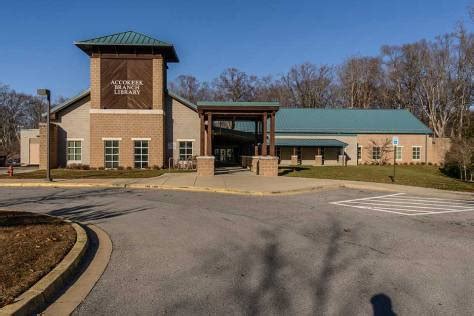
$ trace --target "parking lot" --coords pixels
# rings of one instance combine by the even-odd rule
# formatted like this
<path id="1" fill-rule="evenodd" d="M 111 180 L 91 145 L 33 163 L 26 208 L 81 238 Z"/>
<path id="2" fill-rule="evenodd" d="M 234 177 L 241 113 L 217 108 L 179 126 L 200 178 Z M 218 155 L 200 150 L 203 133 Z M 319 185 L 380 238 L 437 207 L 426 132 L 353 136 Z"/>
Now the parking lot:
<path id="1" fill-rule="evenodd" d="M 367 197 L 347 200 L 332 202 L 331 203 L 335 205 L 380 212 L 384 212 L 402 215 L 412 216 L 444 214 L 449 213 L 470 212 L 474 211 L 474 199 L 447 199 L 431 197 L 417 196 L 401 193 L 394 193 L 396 194 L 391 194 Z"/>
<path id="2" fill-rule="evenodd" d="M 474 308 L 474 212 L 470 211 L 472 201 L 447 200 L 409 195 L 391 195 L 373 191 L 341 189 L 299 194 L 263 197 L 192 192 L 103 189 L 0 188 L 0 209 L 40 212 L 98 225 L 110 235 L 113 245 L 113 253 L 107 269 L 85 301 L 75 311 L 76 315 L 369 315 L 471 315 Z"/>

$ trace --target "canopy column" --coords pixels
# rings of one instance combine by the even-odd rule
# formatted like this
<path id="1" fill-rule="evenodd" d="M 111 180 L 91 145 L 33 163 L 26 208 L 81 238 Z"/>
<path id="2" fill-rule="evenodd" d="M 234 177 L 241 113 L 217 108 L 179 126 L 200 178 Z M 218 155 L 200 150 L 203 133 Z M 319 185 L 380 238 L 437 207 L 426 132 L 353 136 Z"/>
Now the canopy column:
<path id="1" fill-rule="evenodd" d="M 205 154 L 205 119 L 204 114 L 200 114 L 200 156 L 204 156 Z"/>
<path id="2" fill-rule="evenodd" d="M 207 156 L 212 156 L 212 128 L 213 124 L 212 117 L 212 113 L 208 113 L 208 117 L 207 132 Z"/>
<path id="3" fill-rule="evenodd" d="M 274 110 L 271 114 L 270 127 L 270 156 L 275 156 L 275 114 Z"/>
<path id="4" fill-rule="evenodd" d="M 262 156 L 266 156 L 267 154 L 267 112 L 264 112 L 263 115 L 263 123 L 262 121 L 263 128 L 262 135 L 263 133 L 262 146 Z"/>

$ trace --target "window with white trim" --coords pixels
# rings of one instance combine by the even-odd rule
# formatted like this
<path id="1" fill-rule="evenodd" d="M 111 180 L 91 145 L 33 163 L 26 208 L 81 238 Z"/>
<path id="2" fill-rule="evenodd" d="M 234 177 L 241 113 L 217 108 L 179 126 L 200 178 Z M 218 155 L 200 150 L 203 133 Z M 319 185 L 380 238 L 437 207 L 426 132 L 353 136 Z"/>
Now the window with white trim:
<path id="1" fill-rule="evenodd" d="M 381 159 L 381 147 L 377 146 L 374 146 L 372 149 L 372 159 L 377 160 Z"/>
<path id="2" fill-rule="evenodd" d="M 193 142 L 191 141 L 179 141 L 179 160 L 184 161 L 192 159 L 193 151 Z"/>
<path id="3" fill-rule="evenodd" d="M 105 158 L 104 156 L 105 168 L 111 169 L 120 167 L 119 166 L 119 141 L 117 140 L 105 140 L 104 143 L 104 148 Z"/>
<path id="4" fill-rule="evenodd" d="M 396 146 L 395 149 L 395 159 L 398 160 L 402 160 L 402 147 L 400 146 Z"/>
<path id="5" fill-rule="evenodd" d="M 148 140 L 135 140 L 134 143 L 134 167 L 137 168 L 143 169 L 144 168 L 148 168 L 148 148 L 149 144 Z"/>
<path id="6" fill-rule="evenodd" d="M 82 141 L 78 140 L 68 140 L 67 143 L 67 158 L 68 162 L 81 162 L 82 158 Z"/>
<path id="7" fill-rule="evenodd" d="M 421 158 L 421 146 L 413 146 L 412 149 L 412 159 L 415 160 L 420 160 Z"/>

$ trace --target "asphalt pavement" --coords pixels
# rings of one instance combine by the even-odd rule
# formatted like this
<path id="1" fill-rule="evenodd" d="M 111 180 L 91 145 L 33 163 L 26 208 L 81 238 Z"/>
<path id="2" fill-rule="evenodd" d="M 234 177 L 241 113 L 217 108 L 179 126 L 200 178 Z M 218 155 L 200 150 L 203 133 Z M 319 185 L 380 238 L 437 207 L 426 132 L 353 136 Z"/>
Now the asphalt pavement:
<path id="1" fill-rule="evenodd" d="M 35 211 L 96 224 L 109 233 L 113 243 L 113 252 L 108 268 L 87 298 L 75 311 L 75 315 L 230 315 L 392 315 L 471 315 L 474 308 L 474 211 L 409 216 L 367 208 L 368 202 L 352 201 L 361 198 L 375 198 L 383 193 L 370 191 L 342 189 L 300 194 L 263 197 L 192 192 L 103 189 L 1 188 L 0 193 L 0 209 Z M 400 202 L 390 197 L 380 209 L 390 208 L 392 204 L 399 208 Z M 415 201 L 417 196 L 410 196 L 413 205 L 425 205 Z"/>

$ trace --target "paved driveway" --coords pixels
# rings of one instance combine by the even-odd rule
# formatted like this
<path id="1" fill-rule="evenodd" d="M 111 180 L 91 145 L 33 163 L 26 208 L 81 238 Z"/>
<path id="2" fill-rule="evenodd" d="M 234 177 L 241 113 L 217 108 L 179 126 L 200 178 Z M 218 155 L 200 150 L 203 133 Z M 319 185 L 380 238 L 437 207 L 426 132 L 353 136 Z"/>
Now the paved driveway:
<path id="1" fill-rule="evenodd" d="M 472 315 L 474 302 L 474 212 L 410 216 L 338 205 L 329 203 L 382 195 L 373 191 L 339 190 L 300 195 L 264 197 L 164 191 L 26 189 L 0 189 L 0 208 L 44 212 L 77 220 L 96 223 L 110 234 L 114 249 L 108 268 L 84 303 L 75 312 L 79 315 L 128 315 L 175 314 L 198 315 L 260 314 L 303 315 L 325 314 L 336 315 L 389 315 L 391 311 L 401 315 Z"/>

